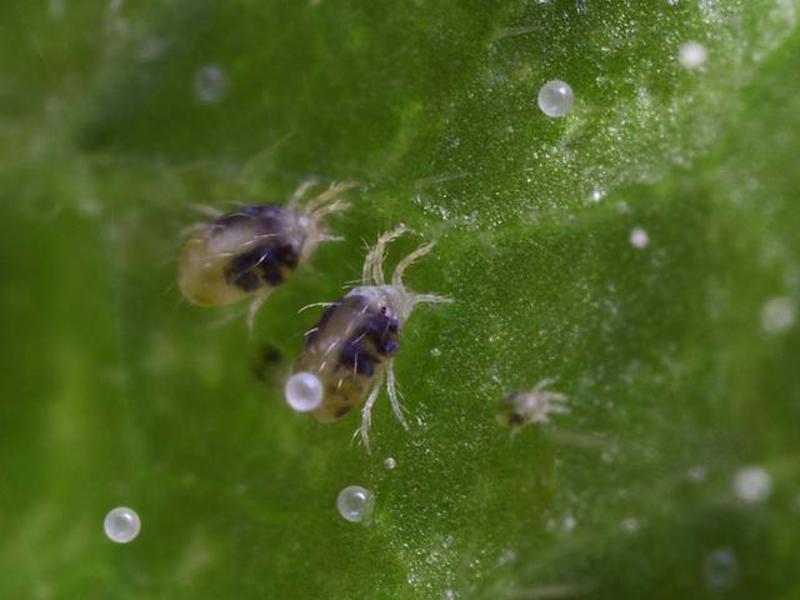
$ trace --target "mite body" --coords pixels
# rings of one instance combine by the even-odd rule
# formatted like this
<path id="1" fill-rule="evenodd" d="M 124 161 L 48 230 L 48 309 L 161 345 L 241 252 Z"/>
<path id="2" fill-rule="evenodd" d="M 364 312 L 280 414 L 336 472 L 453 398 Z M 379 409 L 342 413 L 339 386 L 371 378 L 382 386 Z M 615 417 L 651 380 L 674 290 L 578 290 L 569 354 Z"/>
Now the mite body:
<path id="1" fill-rule="evenodd" d="M 294 364 L 293 373 L 309 372 L 319 378 L 324 389 L 321 405 L 312 413 L 321 423 L 338 419 L 366 400 L 362 413 L 361 439 L 369 451 L 369 433 L 372 409 L 385 380 L 393 412 L 404 427 L 408 428 L 397 395 L 393 365 L 393 358 L 399 347 L 401 330 L 416 305 L 423 303 L 445 303 L 451 300 L 434 294 L 417 294 L 403 285 L 402 278 L 405 269 L 430 251 L 434 244 L 423 245 L 406 257 L 396 266 L 390 285 L 385 282 L 382 266 L 386 244 L 408 231 L 404 225 L 381 236 L 366 258 L 362 277 L 364 285 L 355 288 L 338 301 L 329 305 L 317 325 L 306 334 L 305 348 Z"/>
<path id="2" fill-rule="evenodd" d="M 497 417 L 499 423 L 515 431 L 524 426 L 529 424 L 549 422 L 550 414 L 565 414 L 568 410 L 566 406 L 567 397 L 559 392 L 549 391 L 545 388 L 554 381 L 550 379 L 545 379 L 536 384 L 533 390 L 525 392 L 515 392 L 505 397 L 500 404 L 501 410 Z"/>
<path id="3" fill-rule="evenodd" d="M 349 205 L 336 198 L 353 184 L 334 184 L 322 193 L 301 206 L 301 198 L 314 183 L 310 181 L 302 184 L 285 206 L 271 204 L 248 206 L 232 213 L 221 216 L 209 224 L 196 227 L 184 245 L 179 262 L 179 286 L 184 296 L 191 302 L 200 306 L 219 306 L 232 304 L 250 296 L 253 300 L 248 313 L 248 325 L 251 329 L 255 314 L 272 290 L 279 285 L 299 266 L 307 262 L 320 242 L 340 239 L 329 235 L 322 219 L 331 214 L 345 210 Z"/>

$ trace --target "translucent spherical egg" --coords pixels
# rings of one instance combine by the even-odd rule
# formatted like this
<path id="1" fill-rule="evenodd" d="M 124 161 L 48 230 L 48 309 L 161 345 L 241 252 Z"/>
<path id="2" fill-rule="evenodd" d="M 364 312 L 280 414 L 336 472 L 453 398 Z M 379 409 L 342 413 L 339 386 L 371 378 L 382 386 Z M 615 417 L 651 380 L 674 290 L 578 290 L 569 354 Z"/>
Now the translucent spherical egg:
<path id="1" fill-rule="evenodd" d="M 387 470 L 392 470 L 396 468 L 396 461 L 393 457 L 389 457 L 384 460 L 384 468 Z"/>
<path id="2" fill-rule="evenodd" d="M 104 521 L 104 530 L 106 535 L 111 541 L 122 544 L 130 542 L 138 536 L 141 528 L 141 523 L 138 514 L 133 510 L 127 507 L 116 507 L 107 514 Z"/>
<path id="3" fill-rule="evenodd" d="M 547 116 L 555 118 L 562 117 L 571 112 L 574 105 L 574 94 L 572 88 L 565 82 L 558 80 L 554 80 L 548 82 L 541 87 L 538 96 L 538 106 Z"/>
<path id="4" fill-rule="evenodd" d="M 312 411 L 318 408 L 322 402 L 323 396 L 323 386 L 321 381 L 315 374 L 308 372 L 300 372 L 291 376 L 287 381 L 285 385 L 285 398 L 290 407 L 296 411 L 301 412 L 307 412 Z"/>
<path id="5" fill-rule="evenodd" d="M 339 494 L 337 498 L 337 510 L 344 519 L 351 522 L 361 522 L 368 518 L 372 512 L 374 505 L 374 496 L 370 491 L 360 486 L 355 485 L 344 488 Z"/>

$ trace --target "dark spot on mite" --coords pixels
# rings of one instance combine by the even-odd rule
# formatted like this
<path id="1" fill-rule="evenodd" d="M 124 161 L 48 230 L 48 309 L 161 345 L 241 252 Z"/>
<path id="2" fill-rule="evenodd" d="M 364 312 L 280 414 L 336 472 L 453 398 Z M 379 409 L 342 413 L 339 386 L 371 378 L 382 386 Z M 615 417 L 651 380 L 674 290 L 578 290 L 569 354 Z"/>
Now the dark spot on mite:
<path id="1" fill-rule="evenodd" d="M 265 283 L 271 286 L 277 286 L 285 280 L 285 270 L 292 270 L 297 266 L 299 259 L 298 251 L 290 244 L 275 246 L 268 244 L 263 244 L 232 259 L 225 270 L 226 281 L 231 285 L 238 287 L 244 291 L 251 292 L 259 288 Z"/>
<path id="2" fill-rule="evenodd" d="M 278 258 L 272 250 L 269 250 L 264 259 L 259 265 L 259 269 L 265 282 L 271 286 L 276 286 L 283 282 L 284 276 L 282 266 Z"/>
<path id="3" fill-rule="evenodd" d="M 276 260 L 283 265 L 291 269 L 295 269 L 299 262 L 299 251 L 293 244 L 285 243 L 277 248 L 275 252 Z"/>
<path id="4" fill-rule="evenodd" d="M 255 205 L 241 208 L 237 211 L 224 216 L 214 222 L 213 227 L 222 228 L 236 227 L 245 224 L 253 226 L 256 237 L 254 241 L 264 241 L 234 257 L 226 267 L 225 272 L 226 281 L 231 285 L 239 288 L 246 292 L 254 291 L 263 285 L 277 286 L 284 281 L 287 272 L 295 269 L 299 262 L 299 252 L 295 245 L 287 241 L 283 228 L 286 221 L 286 208 L 276 205 Z"/>
<path id="5" fill-rule="evenodd" d="M 261 261 L 265 260 L 265 254 L 269 250 L 263 247 L 258 247 L 248 252 L 235 256 L 225 268 L 225 276 L 228 283 L 241 289 L 246 292 L 252 292 L 262 285 L 257 268 Z"/>
<path id="6" fill-rule="evenodd" d="M 365 349 L 361 343 L 353 342 L 347 342 L 344 346 L 340 353 L 339 357 L 338 366 L 350 369 L 355 369 L 356 373 L 370 377 L 374 374 L 375 366 L 375 362 L 381 362 L 381 359 L 371 354 Z"/>
<path id="7" fill-rule="evenodd" d="M 359 337 L 367 338 L 374 344 L 376 351 L 385 356 L 393 354 L 398 349 L 398 343 L 396 339 L 399 328 L 399 324 L 396 318 L 381 313 L 372 315 L 358 333 Z"/>

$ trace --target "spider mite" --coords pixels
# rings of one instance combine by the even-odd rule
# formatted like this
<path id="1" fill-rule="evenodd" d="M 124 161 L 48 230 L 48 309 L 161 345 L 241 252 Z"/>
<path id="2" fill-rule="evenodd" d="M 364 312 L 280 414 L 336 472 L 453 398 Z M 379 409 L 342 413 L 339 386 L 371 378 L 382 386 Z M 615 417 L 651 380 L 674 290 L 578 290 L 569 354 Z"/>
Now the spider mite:
<path id="1" fill-rule="evenodd" d="M 422 245 L 399 262 L 393 274 L 391 283 L 386 284 L 383 269 L 386 245 L 409 230 L 402 225 L 380 236 L 376 244 L 369 252 L 364 263 L 361 286 L 353 289 L 342 298 L 328 306 L 318 323 L 306 335 L 305 348 L 294 364 L 294 378 L 317 378 L 321 391 L 318 404 L 311 412 L 319 422 L 329 422 L 338 419 L 366 400 L 362 413 L 362 422 L 359 432 L 365 448 L 369 451 L 369 435 L 372 409 L 385 381 L 393 412 L 403 426 L 408 429 L 397 395 L 393 365 L 394 356 L 399 347 L 400 331 L 418 303 L 449 303 L 450 299 L 438 295 L 416 293 L 405 286 L 402 280 L 405 270 L 432 249 L 433 244 Z"/>
<path id="2" fill-rule="evenodd" d="M 220 306 L 235 303 L 247 297 L 252 298 L 247 319 L 248 328 L 252 329 L 256 313 L 274 288 L 279 285 L 298 267 L 308 261 L 320 242 L 342 239 L 329 234 L 324 224 L 324 217 L 347 209 L 350 205 L 338 199 L 339 194 L 353 187 L 352 183 L 333 184 L 326 190 L 304 203 L 300 202 L 315 182 L 306 180 L 294 193 L 286 205 L 267 204 L 246 206 L 234 212 L 220 216 L 212 223 L 195 227 L 183 247 L 179 263 L 179 286 L 184 296 L 192 303 L 201 306 Z"/>
<path id="3" fill-rule="evenodd" d="M 566 405 L 567 397 L 560 393 L 544 389 L 554 381 L 550 379 L 543 379 L 531 391 L 523 392 L 514 392 L 504 398 L 500 404 L 501 411 L 498 415 L 498 421 L 503 425 L 511 429 L 516 430 L 528 424 L 535 423 L 548 423 L 550 414 L 562 414 L 568 411 Z"/>

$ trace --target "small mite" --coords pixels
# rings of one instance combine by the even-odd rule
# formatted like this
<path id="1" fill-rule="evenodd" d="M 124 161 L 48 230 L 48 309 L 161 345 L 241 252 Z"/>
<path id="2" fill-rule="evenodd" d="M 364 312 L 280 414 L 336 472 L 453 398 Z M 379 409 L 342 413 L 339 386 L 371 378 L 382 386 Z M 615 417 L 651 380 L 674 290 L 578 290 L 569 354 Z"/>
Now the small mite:
<path id="1" fill-rule="evenodd" d="M 547 386 L 553 382 L 549 379 L 541 380 L 530 392 L 515 392 L 504 398 L 501 402 L 501 411 L 498 415 L 498 421 L 503 425 L 511 429 L 516 430 L 528 424 L 535 423 L 548 423 L 550 414 L 562 414 L 568 411 L 566 406 L 567 398 L 564 394 L 546 390 Z"/>
<path id="2" fill-rule="evenodd" d="M 344 416 L 367 398 L 362 413 L 362 423 L 359 431 L 365 448 L 369 451 L 369 434 L 372 410 L 385 380 L 388 394 L 394 414 L 404 427 L 408 428 L 397 395 L 393 365 L 393 358 L 399 347 L 400 331 L 416 306 L 423 303 L 450 303 L 451 299 L 432 294 L 419 294 L 405 287 L 402 280 L 405 270 L 432 249 L 433 244 L 424 244 L 399 262 L 388 285 L 385 281 L 383 267 L 386 245 L 409 230 L 402 225 L 382 235 L 366 257 L 362 275 L 362 286 L 354 288 L 341 299 L 329 305 L 316 326 L 306 333 L 305 348 L 294 364 L 293 373 L 308 372 L 316 375 L 323 382 L 324 393 L 322 404 L 312 413 L 319 422 L 329 422 Z"/>
<path id="3" fill-rule="evenodd" d="M 184 296 L 192 303 L 201 306 L 220 306 L 235 303 L 247 297 L 252 297 L 247 319 L 248 328 L 252 329 L 256 313 L 274 288 L 279 285 L 298 267 L 306 263 L 321 242 L 341 239 L 328 233 L 323 221 L 329 215 L 346 210 L 350 205 L 338 199 L 340 194 L 353 187 L 352 183 L 333 184 L 325 191 L 301 205 L 301 200 L 316 181 L 305 181 L 295 192 L 286 205 L 265 204 L 244 207 L 235 212 L 220 216 L 210 224 L 197 226 L 184 245 L 179 262 L 179 286 Z"/>

